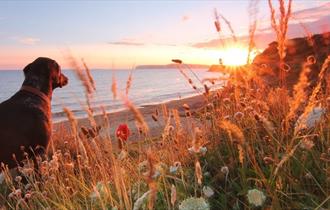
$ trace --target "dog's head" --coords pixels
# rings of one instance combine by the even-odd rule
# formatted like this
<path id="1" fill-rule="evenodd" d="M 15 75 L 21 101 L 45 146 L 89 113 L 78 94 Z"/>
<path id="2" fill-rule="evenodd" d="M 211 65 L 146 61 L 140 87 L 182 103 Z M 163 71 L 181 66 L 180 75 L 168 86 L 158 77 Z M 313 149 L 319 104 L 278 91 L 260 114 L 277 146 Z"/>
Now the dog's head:
<path id="1" fill-rule="evenodd" d="M 49 58 L 41 57 L 40 57 L 25 67 L 23 71 L 24 71 L 25 78 L 30 78 L 33 80 L 38 80 L 45 84 L 51 84 L 52 89 L 54 89 L 58 87 L 62 87 L 68 84 L 68 78 L 61 72 L 61 68 L 57 63 L 56 61 Z"/>

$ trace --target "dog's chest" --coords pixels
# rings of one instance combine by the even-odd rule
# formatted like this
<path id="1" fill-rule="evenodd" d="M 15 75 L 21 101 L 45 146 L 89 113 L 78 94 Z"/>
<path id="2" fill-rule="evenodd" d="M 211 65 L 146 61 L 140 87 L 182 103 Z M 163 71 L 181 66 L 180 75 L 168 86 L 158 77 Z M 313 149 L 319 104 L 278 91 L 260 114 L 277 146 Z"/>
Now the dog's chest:
<path id="1" fill-rule="evenodd" d="M 24 106 L 29 110 L 33 111 L 35 114 L 36 119 L 41 120 L 48 123 L 51 123 L 51 111 L 50 104 L 44 102 L 37 98 L 31 97 L 27 97 L 22 100 L 23 107 Z"/>

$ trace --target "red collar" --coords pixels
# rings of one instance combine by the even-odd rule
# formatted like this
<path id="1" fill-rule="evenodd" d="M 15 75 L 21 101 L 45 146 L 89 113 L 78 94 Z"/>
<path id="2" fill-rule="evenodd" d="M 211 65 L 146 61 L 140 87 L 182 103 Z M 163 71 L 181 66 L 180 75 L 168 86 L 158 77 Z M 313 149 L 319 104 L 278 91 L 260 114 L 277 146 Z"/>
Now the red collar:
<path id="1" fill-rule="evenodd" d="M 39 89 L 28 86 L 25 86 L 23 85 L 20 90 L 21 91 L 25 91 L 29 92 L 38 96 L 45 101 L 45 102 L 50 103 L 50 100 L 48 96 L 39 90 Z"/>

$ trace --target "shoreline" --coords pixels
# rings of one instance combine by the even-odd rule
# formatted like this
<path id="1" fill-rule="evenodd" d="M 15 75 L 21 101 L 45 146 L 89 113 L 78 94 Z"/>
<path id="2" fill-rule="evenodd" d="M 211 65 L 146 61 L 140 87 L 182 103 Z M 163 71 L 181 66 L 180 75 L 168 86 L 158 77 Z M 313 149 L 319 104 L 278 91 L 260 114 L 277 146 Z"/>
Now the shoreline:
<path id="1" fill-rule="evenodd" d="M 175 99 L 162 103 L 144 105 L 137 108 L 141 113 L 149 127 L 149 136 L 154 137 L 160 135 L 163 130 L 165 126 L 166 119 L 164 119 L 162 112 L 162 106 L 166 106 L 168 110 L 173 109 L 177 109 L 183 124 L 185 123 L 184 111 L 183 104 L 188 104 L 192 112 L 206 105 L 206 102 L 203 95 L 196 95 L 181 99 Z M 104 136 L 109 133 L 112 139 L 114 137 L 115 131 L 120 124 L 127 124 L 131 132 L 131 136 L 129 137 L 129 141 L 135 140 L 139 140 L 142 138 L 139 134 L 135 124 L 135 120 L 134 115 L 131 111 L 126 108 L 124 110 L 113 112 L 107 113 L 107 116 L 110 129 L 111 130 L 107 131 L 103 128 L 102 128 L 100 132 L 100 136 Z M 62 129 L 69 131 L 71 130 L 69 120 L 58 122 L 53 122 L 53 135 L 58 131 Z M 88 117 L 83 118 L 76 118 L 78 126 L 78 132 L 80 132 L 81 126 L 85 127 L 90 128 L 90 123 Z M 98 114 L 93 117 L 97 125 L 101 125 L 103 127 L 104 123 L 104 118 L 103 114 Z M 152 116 L 156 111 L 157 109 L 159 113 L 158 121 L 154 121 Z"/>

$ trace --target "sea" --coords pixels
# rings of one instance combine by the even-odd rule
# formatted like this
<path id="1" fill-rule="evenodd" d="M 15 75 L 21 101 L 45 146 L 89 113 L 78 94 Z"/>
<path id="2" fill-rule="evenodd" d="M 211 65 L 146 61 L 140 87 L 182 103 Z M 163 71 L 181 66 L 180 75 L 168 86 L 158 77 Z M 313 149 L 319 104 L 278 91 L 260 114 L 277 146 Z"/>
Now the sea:
<path id="1" fill-rule="evenodd" d="M 92 95 L 90 100 L 90 104 L 95 114 L 101 113 L 101 107 L 105 108 L 107 113 L 119 111 L 125 109 L 124 103 L 122 99 L 126 94 L 126 84 L 131 72 L 132 75 L 131 86 L 128 93 L 128 98 L 135 106 L 140 107 L 148 105 L 163 103 L 168 101 L 190 97 L 199 94 L 204 91 L 203 82 L 208 79 L 215 79 L 220 77 L 222 73 L 212 72 L 208 72 L 207 69 L 196 69 L 192 70 L 184 69 L 184 71 L 198 89 L 193 89 L 191 85 L 178 69 L 146 69 L 124 70 L 96 70 L 90 70 L 95 82 L 96 90 Z M 55 89 L 53 93 L 52 104 L 52 112 L 53 122 L 60 122 L 66 120 L 66 116 L 63 110 L 64 107 L 69 108 L 77 118 L 83 118 L 87 115 L 85 111 L 87 104 L 85 96 L 85 89 L 73 70 L 64 70 L 62 71 L 69 79 L 69 84 L 62 88 Z M 0 70 L 0 102 L 4 101 L 11 97 L 13 94 L 19 90 L 24 79 L 23 71 L 17 70 Z M 114 100 L 111 88 L 113 75 L 116 77 L 117 93 L 118 97 Z M 217 80 L 214 84 L 206 83 L 211 89 L 216 89 L 223 86 L 223 81 Z"/>

